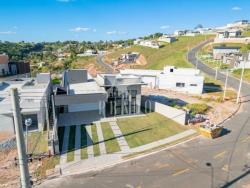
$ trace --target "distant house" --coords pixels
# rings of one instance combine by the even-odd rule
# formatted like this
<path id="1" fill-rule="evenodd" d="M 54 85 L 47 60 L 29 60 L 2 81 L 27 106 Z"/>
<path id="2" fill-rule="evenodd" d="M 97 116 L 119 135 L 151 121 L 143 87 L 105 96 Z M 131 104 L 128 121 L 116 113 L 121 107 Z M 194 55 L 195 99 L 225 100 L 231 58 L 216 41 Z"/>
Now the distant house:
<path id="1" fill-rule="evenodd" d="M 160 46 L 157 42 L 149 40 L 144 40 L 138 39 L 134 41 L 135 46 L 136 45 L 147 46 L 145 47 L 156 48 L 156 49 L 160 48 Z"/>
<path id="2" fill-rule="evenodd" d="M 232 23 L 227 24 L 228 29 L 229 28 L 242 27 L 250 25 L 249 24 L 249 20 L 240 20 L 236 21 Z"/>
<path id="3" fill-rule="evenodd" d="M 9 62 L 9 70 L 11 75 L 24 74 L 29 74 L 31 72 L 30 67 L 30 63 L 25 61 L 13 61 Z"/>
<path id="4" fill-rule="evenodd" d="M 237 38 L 241 37 L 241 30 L 235 29 L 231 30 L 226 30 L 217 32 L 217 38 L 221 39 L 224 38 Z"/>
<path id="5" fill-rule="evenodd" d="M 182 36 L 186 34 L 186 30 L 178 30 L 174 32 L 174 35 L 177 36 Z"/>
<path id="6" fill-rule="evenodd" d="M 250 54 L 249 52 L 246 62 L 243 57 L 238 61 L 235 62 L 234 67 L 236 69 L 242 69 L 243 68 L 250 69 Z"/>
<path id="7" fill-rule="evenodd" d="M 92 56 L 93 56 L 97 55 L 97 51 L 95 50 L 90 49 L 86 50 L 84 53 L 78 54 L 76 55 L 79 57 Z"/>
<path id="8" fill-rule="evenodd" d="M 223 60 L 223 56 L 227 54 L 236 53 L 240 53 L 240 47 L 236 46 L 214 46 L 213 49 L 213 58 L 216 60 Z"/>
<path id="9" fill-rule="evenodd" d="M 196 36 L 200 34 L 200 32 L 191 30 L 187 30 L 189 31 L 186 31 L 185 36 L 192 36 L 192 37 Z"/>
<path id="10" fill-rule="evenodd" d="M 8 55 L 4 54 L 0 54 L 0 76 L 5 76 L 9 74 L 9 69 L 8 62 L 9 64 L 9 59 Z"/>
<path id="11" fill-rule="evenodd" d="M 14 128 L 13 117 L 13 112 L 12 110 L 10 92 L 11 88 L 17 88 L 19 93 L 21 112 L 22 116 L 22 120 L 24 131 L 26 127 L 24 121 L 28 118 L 32 118 L 32 124 L 29 128 L 29 130 L 36 131 L 43 131 L 46 124 L 49 124 L 48 117 L 48 108 L 50 99 L 51 89 L 51 79 L 49 73 L 41 73 L 37 74 L 36 78 L 25 78 L 21 77 L 17 79 L 14 79 L 2 82 L 0 85 L 0 121 L 1 119 L 0 127 L 0 131 L 15 132 Z"/>
<path id="12" fill-rule="evenodd" d="M 127 64 L 128 63 L 134 63 L 136 61 L 140 54 L 137 52 L 128 52 L 130 53 L 121 54 L 121 58 L 119 58 L 118 64 L 123 63 Z"/>
<path id="13" fill-rule="evenodd" d="M 200 95 L 203 91 L 204 77 L 200 75 L 200 71 L 196 69 L 188 68 L 176 68 L 172 66 L 165 66 L 163 71 L 161 70 L 155 70 L 133 69 L 128 69 L 120 70 L 120 74 L 125 75 L 132 75 L 141 77 L 142 81 L 152 88 L 156 88 L 169 90 L 182 92 L 191 94 L 195 94 Z"/>
<path id="14" fill-rule="evenodd" d="M 164 35 L 160 37 L 159 37 L 158 41 L 161 42 L 171 43 L 177 40 L 176 39 L 174 36 Z"/>

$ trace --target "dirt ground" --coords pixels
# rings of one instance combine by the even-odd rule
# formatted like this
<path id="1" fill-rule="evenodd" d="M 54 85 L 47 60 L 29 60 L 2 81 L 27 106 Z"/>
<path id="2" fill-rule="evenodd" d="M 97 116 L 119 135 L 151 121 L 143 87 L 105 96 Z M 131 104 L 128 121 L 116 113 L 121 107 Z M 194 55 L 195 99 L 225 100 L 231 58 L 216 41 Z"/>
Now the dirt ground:
<path id="1" fill-rule="evenodd" d="M 5 140 L 14 136 L 14 134 L 10 132 L 4 131 L 2 132 L 0 132 L 0 142 Z"/>
<path id="2" fill-rule="evenodd" d="M 208 94 L 203 94 L 200 96 L 195 96 L 182 93 L 164 90 L 154 89 L 152 89 L 148 87 L 143 87 L 142 90 L 142 94 L 145 95 L 160 95 L 170 99 L 176 100 L 176 103 L 186 104 L 199 103 L 206 103 L 210 108 L 205 114 L 209 119 L 211 123 L 217 124 L 227 118 L 232 114 L 238 109 L 238 105 L 236 104 L 235 99 L 230 100 L 226 100 L 225 102 L 218 101 L 213 98 L 210 99 L 212 100 L 206 100 L 213 95 L 212 93 Z"/>

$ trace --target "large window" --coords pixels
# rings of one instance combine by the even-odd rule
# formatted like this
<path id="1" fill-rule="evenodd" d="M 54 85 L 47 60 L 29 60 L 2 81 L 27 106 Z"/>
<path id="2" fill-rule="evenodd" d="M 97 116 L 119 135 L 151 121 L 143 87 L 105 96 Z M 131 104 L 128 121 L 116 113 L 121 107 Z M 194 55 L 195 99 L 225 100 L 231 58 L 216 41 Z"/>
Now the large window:
<path id="1" fill-rule="evenodd" d="M 176 87 L 185 87 L 185 83 L 183 83 L 177 82 L 176 85 Z"/>

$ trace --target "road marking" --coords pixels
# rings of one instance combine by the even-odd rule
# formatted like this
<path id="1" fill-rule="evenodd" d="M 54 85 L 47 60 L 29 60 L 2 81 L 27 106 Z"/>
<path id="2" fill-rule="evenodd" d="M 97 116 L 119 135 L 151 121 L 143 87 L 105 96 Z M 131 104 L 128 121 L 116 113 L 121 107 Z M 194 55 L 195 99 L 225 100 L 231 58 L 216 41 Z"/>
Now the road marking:
<path id="1" fill-rule="evenodd" d="M 243 143 L 248 141 L 249 139 L 250 141 L 250 136 L 245 137 L 247 138 L 242 139 L 241 143 L 242 142 Z"/>
<path id="2" fill-rule="evenodd" d="M 221 157 L 227 153 L 227 151 L 222 151 L 224 152 L 221 152 L 213 156 L 215 157 L 212 158 L 216 159 Z"/>
<path id="3" fill-rule="evenodd" d="M 186 168 L 188 169 L 181 170 L 176 172 L 172 174 L 172 176 L 176 176 L 184 173 L 189 171 L 191 169 Z"/>

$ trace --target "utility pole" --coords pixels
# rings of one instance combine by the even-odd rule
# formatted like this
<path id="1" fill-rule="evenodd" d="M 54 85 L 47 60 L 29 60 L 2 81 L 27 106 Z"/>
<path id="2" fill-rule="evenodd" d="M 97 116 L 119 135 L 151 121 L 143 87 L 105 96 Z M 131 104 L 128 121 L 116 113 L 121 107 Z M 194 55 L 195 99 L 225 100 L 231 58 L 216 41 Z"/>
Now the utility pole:
<path id="1" fill-rule="evenodd" d="M 236 103 L 238 104 L 239 103 L 241 90 L 243 80 L 244 72 L 245 68 L 246 58 L 245 58 L 242 70 L 241 75 L 241 77 L 239 87 L 237 96 L 237 100 Z"/>
<path id="2" fill-rule="evenodd" d="M 217 80 L 218 74 L 218 67 L 216 67 L 215 74 L 215 80 Z"/>
<path id="3" fill-rule="evenodd" d="M 18 156 L 20 171 L 21 188 L 29 188 L 31 187 L 30 182 L 30 178 L 26 154 L 25 149 L 25 144 L 24 139 L 22 122 L 20 109 L 18 93 L 17 88 L 13 88 L 14 89 L 11 89 L 12 109 L 13 111 L 14 123 L 16 135 L 16 141 L 18 153 Z"/>
<path id="4" fill-rule="evenodd" d="M 227 85 L 228 81 L 229 71 L 227 70 L 226 78 L 225 83 L 224 91 L 223 98 L 223 102 L 225 99 L 226 95 Z"/>

